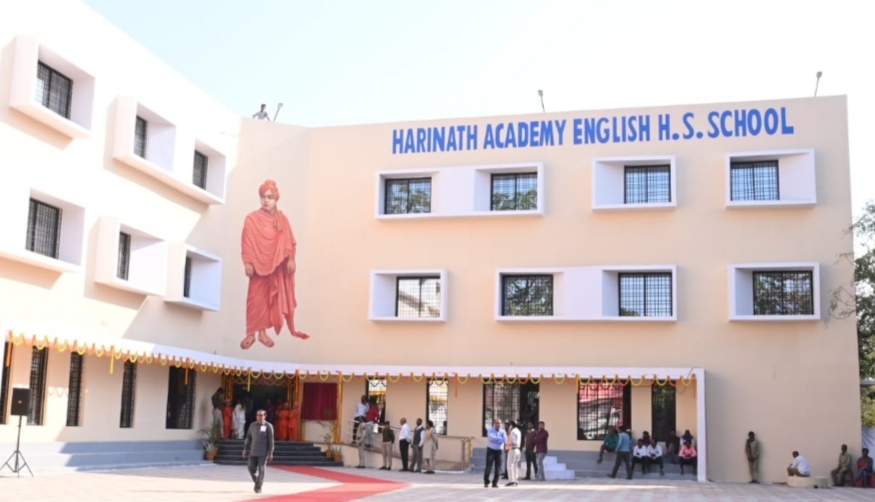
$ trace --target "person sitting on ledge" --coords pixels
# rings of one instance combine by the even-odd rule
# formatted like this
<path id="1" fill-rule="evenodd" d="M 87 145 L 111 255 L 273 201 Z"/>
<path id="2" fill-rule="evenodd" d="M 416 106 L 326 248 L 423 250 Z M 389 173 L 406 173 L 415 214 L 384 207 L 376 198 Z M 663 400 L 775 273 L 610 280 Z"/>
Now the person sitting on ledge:
<path id="1" fill-rule="evenodd" d="M 797 451 L 793 451 L 792 455 L 794 459 L 792 463 L 788 466 L 787 471 L 789 476 L 805 477 L 809 477 L 811 474 L 810 466 L 808 460 Z"/>
<path id="2" fill-rule="evenodd" d="M 697 451 L 692 445 L 690 441 L 684 441 L 679 453 L 679 463 L 682 475 L 685 474 L 683 466 L 688 465 L 692 466 L 694 475 L 697 475 Z"/>
<path id="3" fill-rule="evenodd" d="M 861 486 L 865 488 L 869 486 L 869 478 L 873 473 L 873 459 L 869 456 L 869 452 L 868 448 L 862 448 L 862 455 L 857 462 L 858 474 L 857 481 L 861 482 Z"/>
<path id="4" fill-rule="evenodd" d="M 605 451 L 611 452 L 615 452 L 619 440 L 619 436 L 616 427 L 611 426 L 608 431 L 600 448 L 599 455 L 597 463 L 602 463 L 603 457 Z"/>

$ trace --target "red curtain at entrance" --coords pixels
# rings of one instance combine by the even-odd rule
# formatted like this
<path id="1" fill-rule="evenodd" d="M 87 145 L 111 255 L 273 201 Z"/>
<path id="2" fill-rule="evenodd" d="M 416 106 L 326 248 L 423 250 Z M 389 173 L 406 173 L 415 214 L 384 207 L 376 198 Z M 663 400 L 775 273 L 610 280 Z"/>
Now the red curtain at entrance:
<path id="1" fill-rule="evenodd" d="M 337 384 L 333 383 L 304 383 L 303 394 L 303 401 L 301 409 L 301 418 L 304 420 L 335 420 L 337 417 L 336 409 L 337 401 Z"/>

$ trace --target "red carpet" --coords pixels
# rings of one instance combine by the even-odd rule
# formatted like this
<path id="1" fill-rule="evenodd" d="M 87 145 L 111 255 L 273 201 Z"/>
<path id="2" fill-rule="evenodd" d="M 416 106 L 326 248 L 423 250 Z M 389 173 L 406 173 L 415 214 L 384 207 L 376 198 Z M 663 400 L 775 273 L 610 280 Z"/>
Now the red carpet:
<path id="1" fill-rule="evenodd" d="M 253 499 L 263 502 L 347 502 L 400 489 L 409 486 L 405 483 L 397 482 L 334 471 L 315 467 L 274 466 L 270 469 L 277 469 L 341 483 L 341 485 L 292 494 Z M 269 471 L 266 477 L 266 485 L 270 486 Z"/>

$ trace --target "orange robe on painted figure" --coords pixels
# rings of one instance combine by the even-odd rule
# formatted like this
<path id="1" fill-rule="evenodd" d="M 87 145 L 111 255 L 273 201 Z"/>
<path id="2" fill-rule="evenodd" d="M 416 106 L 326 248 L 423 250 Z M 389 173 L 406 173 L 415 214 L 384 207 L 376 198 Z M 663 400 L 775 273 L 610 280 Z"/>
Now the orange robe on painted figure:
<path id="1" fill-rule="evenodd" d="M 277 422 L 275 431 L 276 435 L 276 439 L 280 441 L 284 441 L 288 440 L 288 431 L 289 411 L 285 404 L 284 404 L 277 413 Z"/>
<path id="2" fill-rule="evenodd" d="M 223 416 L 223 439 L 230 439 L 231 435 L 233 416 L 233 408 L 230 400 L 225 400 L 222 412 Z"/>
<path id="3" fill-rule="evenodd" d="M 272 327 L 278 336 L 285 322 L 293 336 L 305 339 L 310 336 L 295 329 L 294 312 L 297 305 L 295 296 L 296 242 L 289 220 L 275 205 L 280 196 L 275 181 L 267 180 L 258 188 L 262 208 L 246 215 L 242 236 L 242 259 L 249 282 L 246 306 L 246 335 L 240 345 L 242 349 L 249 349 L 256 340 L 268 347 L 273 347 L 274 343 L 266 333 Z"/>
<path id="4" fill-rule="evenodd" d="M 289 413 L 288 430 L 288 436 L 289 440 L 294 441 L 298 441 L 299 417 L 299 408 L 297 404 L 295 404 Z"/>

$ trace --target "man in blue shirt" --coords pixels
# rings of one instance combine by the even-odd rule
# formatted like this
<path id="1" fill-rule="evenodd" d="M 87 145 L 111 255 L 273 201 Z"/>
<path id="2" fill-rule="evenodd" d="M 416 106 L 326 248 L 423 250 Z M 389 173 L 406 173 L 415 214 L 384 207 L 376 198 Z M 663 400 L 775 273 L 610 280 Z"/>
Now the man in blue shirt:
<path id="1" fill-rule="evenodd" d="M 494 470 L 494 474 L 491 486 L 498 489 L 498 482 L 501 472 L 501 463 L 503 450 L 507 441 L 507 436 L 500 419 L 495 419 L 491 428 L 487 429 L 487 437 L 486 464 L 484 474 L 484 487 L 489 487 L 490 483 L 489 478 L 490 470 Z"/>
<path id="2" fill-rule="evenodd" d="M 607 477 L 616 478 L 621 462 L 625 463 L 627 474 L 627 479 L 632 479 L 632 469 L 630 463 L 631 439 L 625 426 L 621 426 L 619 437 L 616 449 L 616 461 L 612 473 Z"/>

